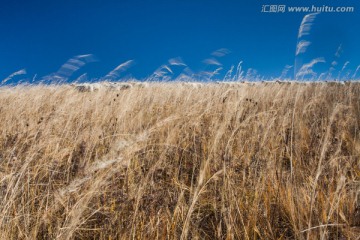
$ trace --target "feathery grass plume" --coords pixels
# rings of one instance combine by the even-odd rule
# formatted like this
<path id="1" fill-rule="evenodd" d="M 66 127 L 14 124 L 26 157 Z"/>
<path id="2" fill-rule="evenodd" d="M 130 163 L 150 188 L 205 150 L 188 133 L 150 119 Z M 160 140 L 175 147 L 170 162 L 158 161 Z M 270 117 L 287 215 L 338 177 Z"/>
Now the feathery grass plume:
<path id="1" fill-rule="evenodd" d="M 309 75 L 316 76 L 316 73 L 312 70 L 313 66 L 319 63 L 325 63 L 325 59 L 321 57 L 319 58 L 314 59 L 308 63 L 303 65 L 297 73 L 296 75 L 296 79 L 299 79 L 297 78 L 302 77 L 303 80 L 305 76 Z"/>
<path id="2" fill-rule="evenodd" d="M 180 57 L 176 57 L 178 58 L 173 58 L 168 60 L 169 64 L 175 66 L 185 66 L 185 67 L 187 66 Z"/>
<path id="3" fill-rule="evenodd" d="M 194 79 L 194 73 L 189 67 L 185 67 L 182 71 L 174 80 L 177 81 L 193 81 Z"/>
<path id="4" fill-rule="evenodd" d="M 173 74 L 173 72 L 171 68 L 167 65 L 163 65 L 163 67 L 162 68 L 167 70 L 169 73 Z"/>
<path id="5" fill-rule="evenodd" d="M 186 67 L 183 71 L 184 73 L 190 76 L 194 74 L 193 70 L 189 67 Z"/>
<path id="6" fill-rule="evenodd" d="M 174 80 L 178 82 L 188 82 L 193 80 L 190 76 L 184 73 L 180 73 Z"/>
<path id="7" fill-rule="evenodd" d="M 305 53 L 307 49 L 308 46 L 312 44 L 311 43 L 310 41 L 302 40 L 300 41 L 299 42 L 297 46 L 296 55 L 296 56 L 300 54 L 301 53 Z"/>
<path id="8" fill-rule="evenodd" d="M 169 65 L 172 66 L 180 67 L 184 67 L 186 68 L 187 66 L 182 59 L 183 58 L 177 57 L 176 58 L 172 58 L 168 60 Z M 178 80 L 183 78 L 185 75 L 184 70 L 178 74 L 179 75 L 175 77 L 174 71 L 168 66 L 166 66 L 167 70 L 168 71 L 173 75 L 172 78 L 174 78 Z M 180 74 L 181 76 L 179 79 Z M 178 73 L 178 72 L 179 71 L 175 72 Z"/>
<path id="9" fill-rule="evenodd" d="M 306 35 L 309 35 L 313 24 L 316 17 L 319 13 L 313 13 L 305 15 L 301 23 L 298 34 L 298 39 L 299 39 Z"/>
<path id="10" fill-rule="evenodd" d="M 340 57 L 343 52 L 343 48 L 341 43 L 339 46 L 339 48 L 338 46 L 336 53 L 335 51 L 335 55 L 337 58 L 341 58 Z"/>
<path id="11" fill-rule="evenodd" d="M 232 65 L 230 69 L 228 71 L 224 76 L 223 81 L 231 80 L 233 71 L 234 69 L 234 65 Z"/>
<path id="12" fill-rule="evenodd" d="M 186 67 L 185 67 L 176 79 L 178 81 L 188 81 L 189 79 L 193 80 L 194 73 L 188 66 Z"/>
<path id="13" fill-rule="evenodd" d="M 88 81 L 88 75 L 89 74 L 85 73 L 81 75 L 73 82 L 75 83 L 84 82 Z"/>
<path id="14" fill-rule="evenodd" d="M 326 73 L 326 78 L 325 76 L 324 80 L 331 80 L 333 73 L 336 69 L 336 67 L 338 64 L 339 63 L 335 60 L 333 61 L 332 61 L 328 70 Z"/>
<path id="15" fill-rule="evenodd" d="M 68 79 L 66 78 L 65 78 L 61 76 L 60 76 L 56 73 L 51 73 L 51 74 L 41 77 L 40 81 L 38 82 L 41 84 L 54 84 L 52 83 L 60 84 L 66 81 Z"/>
<path id="16" fill-rule="evenodd" d="M 35 74 L 31 81 L 33 83 L 35 83 L 37 76 L 37 74 Z"/>
<path id="17" fill-rule="evenodd" d="M 348 61 L 346 61 L 343 66 L 341 70 L 339 71 L 337 79 L 340 80 L 341 80 L 341 76 L 342 72 L 343 72 L 350 62 Z"/>
<path id="18" fill-rule="evenodd" d="M 222 57 L 229 54 L 230 52 L 231 54 L 231 51 L 225 48 L 220 48 L 222 49 L 219 49 L 211 53 L 212 56 L 218 57 Z"/>
<path id="19" fill-rule="evenodd" d="M 319 83 L 322 79 L 322 78 L 327 76 L 328 72 L 324 72 L 320 74 L 317 80 Z M 326 79 L 327 78 L 323 79 L 326 80 Z"/>
<path id="20" fill-rule="evenodd" d="M 14 78 L 16 76 L 22 75 L 26 74 L 26 70 L 25 69 L 21 69 L 21 70 L 15 72 L 11 74 L 6 78 L 2 80 L 1 85 L 2 85 Z"/>
<path id="21" fill-rule="evenodd" d="M 219 61 L 214 58 L 208 58 L 210 59 L 206 59 L 201 62 L 206 63 L 204 64 L 209 65 L 222 66 L 222 65 Z"/>
<path id="22" fill-rule="evenodd" d="M 289 65 L 286 65 L 283 70 L 279 78 L 280 79 L 285 79 L 288 73 L 293 66 Z"/>
<path id="23" fill-rule="evenodd" d="M 90 54 L 85 54 L 83 55 L 78 55 L 70 59 L 64 64 L 61 67 L 55 74 L 57 76 L 65 81 L 69 79 L 73 74 L 73 73 L 77 71 L 88 63 L 96 61 L 96 59 L 94 55 Z"/>
<path id="24" fill-rule="evenodd" d="M 342 69 L 340 70 L 343 71 L 345 69 L 350 62 L 348 61 L 347 60 L 344 64 Z"/>
<path id="25" fill-rule="evenodd" d="M 355 79 L 358 72 L 360 68 L 360 66 L 359 64 L 355 71 L 352 77 L 352 79 Z"/>
<path id="26" fill-rule="evenodd" d="M 338 66 L 339 57 L 340 59 L 342 52 L 343 54 L 343 49 L 342 44 L 340 44 L 334 54 L 334 59 L 331 63 L 328 71 L 327 77 L 324 79 L 330 80 L 332 79 L 333 73 L 336 69 L 337 64 Z"/>
<path id="27" fill-rule="evenodd" d="M 240 61 L 237 66 L 236 73 L 233 78 L 234 81 L 241 81 L 243 77 L 244 72 L 242 70 L 242 65 L 243 61 Z"/>
<path id="28" fill-rule="evenodd" d="M 353 71 L 349 69 L 349 70 L 346 71 L 345 75 L 342 79 L 344 80 L 342 81 L 349 81 L 350 80 L 350 76 L 352 72 Z"/>
<path id="29" fill-rule="evenodd" d="M 196 80 L 205 81 L 211 81 L 214 76 L 218 75 L 223 68 L 222 67 L 218 67 L 220 68 L 217 68 L 213 71 L 200 71 L 197 76 L 198 76 L 198 79 Z"/>
<path id="30" fill-rule="evenodd" d="M 209 78 L 209 81 L 213 79 L 211 78 L 219 74 L 220 72 L 223 68 L 221 67 L 217 68 L 212 72 L 212 73 Z"/>
<path id="31" fill-rule="evenodd" d="M 294 77 L 296 78 L 299 65 L 299 54 L 301 53 L 305 53 L 307 48 L 311 43 L 311 42 L 303 40 L 302 39 L 303 36 L 309 35 L 313 24 L 316 18 L 316 16 L 320 13 L 312 13 L 304 16 L 299 28 L 296 47 L 295 55 L 294 72 Z"/>
<path id="32" fill-rule="evenodd" d="M 255 81 L 259 79 L 260 77 L 256 74 L 258 74 L 256 69 L 250 68 L 249 68 L 246 73 L 245 78 L 245 80 L 250 81 Z"/>
<path id="33" fill-rule="evenodd" d="M 171 68 L 168 65 L 164 64 L 165 65 L 161 65 L 157 70 L 155 70 L 153 74 L 149 77 L 151 81 L 166 81 L 171 80 L 171 77 L 167 75 L 170 74 L 168 73 L 173 74 L 173 72 Z"/>
<path id="34" fill-rule="evenodd" d="M 129 60 L 119 65 L 105 76 L 102 78 L 105 80 L 117 80 L 115 79 L 119 78 L 120 74 L 124 72 L 132 66 L 135 64 L 134 60 Z"/>
<path id="35" fill-rule="evenodd" d="M 326 79 L 327 80 L 332 80 L 333 72 L 336 70 L 335 67 L 331 66 L 328 71 L 328 73 Z"/>

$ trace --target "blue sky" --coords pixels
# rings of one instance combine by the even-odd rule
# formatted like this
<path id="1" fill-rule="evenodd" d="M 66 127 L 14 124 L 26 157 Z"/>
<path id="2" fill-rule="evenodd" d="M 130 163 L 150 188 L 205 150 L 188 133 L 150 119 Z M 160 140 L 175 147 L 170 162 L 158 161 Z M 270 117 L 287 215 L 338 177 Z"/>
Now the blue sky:
<path id="1" fill-rule="evenodd" d="M 236 65 L 242 60 L 244 69 L 256 69 L 259 74 L 268 78 L 279 76 L 286 65 L 294 65 L 295 52 L 299 27 L 305 13 L 261 13 L 262 5 L 311 6 L 355 6 L 355 13 L 322 13 L 317 16 L 307 39 L 311 44 L 301 58 L 301 63 L 305 63 L 315 58 L 323 57 L 326 63 L 319 63 L 317 71 L 324 71 L 330 67 L 332 62 L 336 60 L 338 71 L 348 61 L 346 68 L 354 71 L 360 63 L 360 5 L 358 0 L 320 0 L 314 1 L 304 0 L 222 0 L 151 0 L 128 0 L 106 1 L 85 0 L 39 1 L 2 0 L 0 8 L 0 79 L 4 79 L 13 72 L 25 68 L 27 72 L 26 77 L 32 78 L 36 73 L 39 78 L 57 71 L 71 57 L 82 54 L 93 54 L 97 61 L 89 63 L 73 75 L 73 79 L 85 72 L 91 77 L 99 78 L 105 75 L 120 64 L 128 60 L 134 60 L 135 64 L 122 74 L 142 78 L 148 76 L 171 58 L 180 57 L 193 72 L 213 70 L 214 66 L 207 66 L 202 60 L 210 58 L 213 51 L 222 48 L 230 49 L 230 53 L 216 59 L 223 65 L 222 76 L 232 65 Z M 334 56 L 340 44 L 342 49 L 340 58 Z"/>

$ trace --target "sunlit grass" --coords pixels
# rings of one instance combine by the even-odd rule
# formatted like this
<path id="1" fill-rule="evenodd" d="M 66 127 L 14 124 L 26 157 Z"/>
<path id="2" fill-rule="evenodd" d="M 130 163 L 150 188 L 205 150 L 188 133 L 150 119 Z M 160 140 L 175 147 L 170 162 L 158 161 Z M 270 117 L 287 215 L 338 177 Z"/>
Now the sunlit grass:
<path id="1" fill-rule="evenodd" d="M 339 84 L 335 83 L 281 84 L 277 83 L 239 84 L 211 84 L 149 83 L 145 88 L 134 87 L 123 90 L 99 89 L 93 92 L 80 92 L 70 86 L 24 86 L 0 88 L 0 239 L 272 239 L 357 239 L 360 233 L 360 83 Z"/>

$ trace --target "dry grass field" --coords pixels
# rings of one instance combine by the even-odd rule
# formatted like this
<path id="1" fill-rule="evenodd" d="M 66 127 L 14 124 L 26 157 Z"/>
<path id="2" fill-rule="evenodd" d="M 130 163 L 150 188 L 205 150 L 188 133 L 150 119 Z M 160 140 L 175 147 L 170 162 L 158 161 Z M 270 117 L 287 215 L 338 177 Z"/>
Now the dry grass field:
<path id="1" fill-rule="evenodd" d="M 199 87 L 177 83 L 150 83 L 148 87 L 111 91 L 80 92 L 68 85 L 52 86 L 20 86 L 0 88 L 0 239 L 360 239 L 360 83 L 338 84 L 334 83 L 290 84 L 269 83 L 228 85 L 224 84 L 207 84 Z"/>

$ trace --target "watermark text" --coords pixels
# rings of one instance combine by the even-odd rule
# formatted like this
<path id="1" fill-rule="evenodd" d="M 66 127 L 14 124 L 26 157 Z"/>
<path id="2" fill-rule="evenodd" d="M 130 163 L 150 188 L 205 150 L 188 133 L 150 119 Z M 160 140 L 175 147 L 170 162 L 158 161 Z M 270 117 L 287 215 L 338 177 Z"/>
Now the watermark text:
<path id="1" fill-rule="evenodd" d="M 325 5 L 319 6 L 311 5 L 313 6 L 297 6 L 277 5 L 262 5 L 261 12 L 264 13 L 282 13 L 291 12 L 298 13 L 296 12 L 303 13 L 351 13 L 355 11 L 355 7 L 347 6 L 340 7 L 340 6 L 334 7 L 336 6 L 329 6 Z"/>

